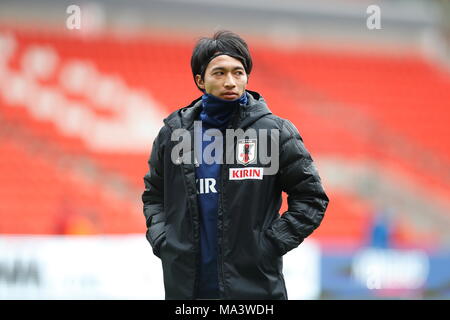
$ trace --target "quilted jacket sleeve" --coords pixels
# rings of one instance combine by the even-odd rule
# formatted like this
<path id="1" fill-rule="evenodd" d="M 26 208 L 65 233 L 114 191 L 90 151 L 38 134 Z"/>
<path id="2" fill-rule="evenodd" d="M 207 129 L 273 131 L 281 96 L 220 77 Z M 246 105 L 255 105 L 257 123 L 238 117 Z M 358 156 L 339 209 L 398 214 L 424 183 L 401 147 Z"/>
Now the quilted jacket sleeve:
<path id="1" fill-rule="evenodd" d="M 145 190 L 142 195 L 143 206 L 143 210 L 147 225 L 146 237 L 152 247 L 154 254 L 158 257 L 160 257 L 160 247 L 165 238 L 165 224 L 164 201 L 164 163 L 163 159 L 164 151 L 164 142 L 166 133 L 168 129 L 163 127 L 154 141 L 150 157 L 148 163 L 149 169 L 144 178 Z"/>
<path id="2" fill-rule="evenodd" d="M 281 256 L 301 244 L 305 238 L 309 236 L 320 224 L 324 216 L 329 200 L 322 186 L 320 178 L 312 158 L 304 145 L 303 140 L 295 126 L 287 120 L 283 120 L 283 124 L 280 136 L 280 169 L 278 173 L 282 190 L 288 194 L 288 210 L 281 215 L 280 218 L 276 219 L 266 231 L 267 236 L 271 239 L 278 248 Z"/>

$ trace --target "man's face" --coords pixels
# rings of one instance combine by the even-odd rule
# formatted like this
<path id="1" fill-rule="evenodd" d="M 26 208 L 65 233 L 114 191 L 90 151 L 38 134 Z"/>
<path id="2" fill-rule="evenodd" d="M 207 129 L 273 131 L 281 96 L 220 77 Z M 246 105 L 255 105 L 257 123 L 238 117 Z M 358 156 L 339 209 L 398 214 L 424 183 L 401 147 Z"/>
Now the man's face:
<path id="1" fill-rule="evenodd" d="M 208 93 L 224 100 L 234 100 L 240 97 L 244 93 L 248 78 L 242 63 L 238 60 L 227 55 L 220 55 L 211 60 L 207 67 L 203 81 L 200 75 L 196 75 L 196 81 L 199 87 Z"/>

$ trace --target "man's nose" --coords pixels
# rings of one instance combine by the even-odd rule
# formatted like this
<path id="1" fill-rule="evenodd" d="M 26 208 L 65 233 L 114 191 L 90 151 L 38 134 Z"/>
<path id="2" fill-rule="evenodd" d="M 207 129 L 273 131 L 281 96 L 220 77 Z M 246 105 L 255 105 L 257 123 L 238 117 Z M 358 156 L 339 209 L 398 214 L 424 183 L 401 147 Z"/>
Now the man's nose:
<path id="1" fill-rule="evenodd" d="M 227 74 L 224 85 L 227 88 L 232 88 L 236 86 L 235 81 L 232 75 L 233 74 Z"/>

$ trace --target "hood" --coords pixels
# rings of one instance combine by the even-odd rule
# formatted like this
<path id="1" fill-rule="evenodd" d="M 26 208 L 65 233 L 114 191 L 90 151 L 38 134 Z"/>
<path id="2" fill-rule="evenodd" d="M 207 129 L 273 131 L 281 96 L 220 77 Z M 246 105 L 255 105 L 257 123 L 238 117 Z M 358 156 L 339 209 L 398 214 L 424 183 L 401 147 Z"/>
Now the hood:
<path id="1" fill-rule="evenodd" d="M 238 110 L 239 114 L 236 118 L 236 114 L 233 115 L 232 119 L 233 128 L 237 129 L 238 128 L 245 129 L 246 128 L 259 119 L 272 113 L 269 109 L 263 97 L 257 92 L 246 90 L 248 100 L 248 104 L 244 106 L 240 106 Z M 187 106 L 173 112 L 163 121 L 172 131 L 176 129 L 183 128 L 189 130 L 193 125 L 195 119 L 197 119 L 202 109 L 202 99 L 199 97 L 193 101 Z"/>

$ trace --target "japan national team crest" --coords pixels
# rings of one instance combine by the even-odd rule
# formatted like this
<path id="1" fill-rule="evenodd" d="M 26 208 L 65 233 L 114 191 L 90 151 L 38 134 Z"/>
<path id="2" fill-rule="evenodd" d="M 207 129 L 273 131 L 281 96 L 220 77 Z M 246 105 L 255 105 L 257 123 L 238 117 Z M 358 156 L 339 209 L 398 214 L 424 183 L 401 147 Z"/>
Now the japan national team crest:
<path id="1" fill-rule="evenodd" d="M 242 140 L 238 140 L 237 147 L 237 159 L 238 163 L 245 165 L 249 165 L 248 164 L 256 161 L 257 149 L 257 139 L 240 139 Z"/>

